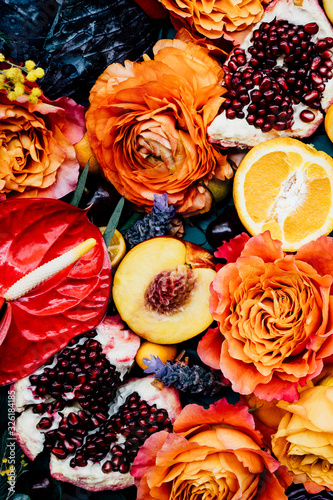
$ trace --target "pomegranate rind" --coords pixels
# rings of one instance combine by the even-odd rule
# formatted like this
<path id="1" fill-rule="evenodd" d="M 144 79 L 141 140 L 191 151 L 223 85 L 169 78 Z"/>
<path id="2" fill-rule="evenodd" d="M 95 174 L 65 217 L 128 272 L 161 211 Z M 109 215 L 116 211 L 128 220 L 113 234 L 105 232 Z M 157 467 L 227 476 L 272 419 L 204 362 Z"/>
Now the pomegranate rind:
<path id="1" fill-rule="evenodd" d="M 115 366 L 121 377 L 122 380 L 133 365 L 136 355 L 141 343 L 141 338 L 129 329 L 124 329 L 124 324 L 121 319 L 119 314 L 114 316 L 107 316 L 96 328 L 97 336 L 94 338 L 99 341 L 103 346 L 103 352 L 110 363 Z"/>
<path id="2" fill-rule="evenodd" d="M 89 461 L 87 467 L 77 467 L 73 468 L 69 465 L 71 457 L 69 457 L 64 460 L 60 460 L 51 454 L 50 467 L 51 476 L 58 480 L 70 483 L 90 491 L 117 490 L 125 488 L 134 485 L 134 479 L 129 472 L 125 474 L 119 472 L 103 473 L 101 468 L 106 461 L 110 459 L 110 453 L 99 463 L 93 463 Z M 170 387 L 164 387 L 162 391 L 150 384 L 154 380 L 153 376 L 149 376 L 142 378 L 129 380 L 123 386 L 119 388 L 119 393 L 116 402 L 110 408 L 110 415 L 114 414 L 124 402 L 127 396 L 134 392 L 138 392 L 141 398 L 151 405 L 156 404 L 157 408 L 165 408 L 168 412 L 172 424 L 181 411 L 181 406 L 177 390 Z"/>
<path id="3" fill-rule="evenodd" d="M 134 364 L 136 355 L 141 343 L 140 337 L 130 330 L 126 328 L 119 315 L 107 316 L 96 328 L 97 335 L 93 338 L 103 346 L 103 352 L 111 365 L 115 366 L 120 375 L 120 379 L 123 380 L 125 376 Z M 50 397 L 43 398 L 35 394 L 34 389 L 30 382 L 30 375 L 18 381 L 11 386 L 12 390 L 15 391 L 15 410 L 20 413 L 24 411 L 27 406 L 40 403 L 47 403 L 55 401 Z M 44 372 L 44 365 L 35 370 L 32 375 L 38 375 Z M 52 364 L 48 365 L 53 367 L 57 361 L 57 355 L 55 355 Z M 74 395 L 68 394 L 68 400 L 74 399 Z"/>
<path id="4" fill-rule="evenodd" d="M 323 114 L 320 110 L 314 109 L 302 103 L 293 104 L 294 114 L 294 122 L 291 128 L 279 131 L 273 129 L 268 132 L 263 132 L 248 123 L 245 118 L 228 119 L 224 111 L 216 117 L 207 129 L 209 141 L 226 148 L 231 147 L 236 147 L 243 148 L 252 147 L 266 140 L 282 137 L 305 138 L 311 136 L 322 122 L 324 118 Z M 294 4 L 293 0 L 274 0 L 266 9 L 263 18 L 255 25 L 253 29 L 257 29 L 262 23 L 271 22 L 275 18 L 278 20 L 286 20 L 297 25 L 302 25 L 313 22 L 317 23 L 319 27 L 318 33 L 313 36 L 313 40 L 328 37 L 333 37 L 333 28 L 319 4 L 316 0 L 303 0 L 302 6 L 298 6 Z M 326 83 L 325 89 L 322 96 L 321 103 L 322 108 L 325 112 L 333 102 L 333 79 L 329 79 Z M 309 123 L 303 122 L 300 118 L 300 113 L 304 110 L 311 110 L 315 116 L 314 120 Z M 246 50 L 251 44 L 252 30 L 239 47 Z"/>

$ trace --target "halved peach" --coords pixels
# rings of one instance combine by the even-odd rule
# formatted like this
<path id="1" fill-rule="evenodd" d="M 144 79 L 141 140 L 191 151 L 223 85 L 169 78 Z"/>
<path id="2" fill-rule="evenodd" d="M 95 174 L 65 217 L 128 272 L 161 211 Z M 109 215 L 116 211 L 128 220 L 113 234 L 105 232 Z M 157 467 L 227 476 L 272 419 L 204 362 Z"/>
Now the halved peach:
<path id="1" fill-rule="evenodd" d="M 154 343 L 171 344 L 179 343 L 195 336 L 204 331 L 213 321 L 209 311 L 209 288 L 216 274 L 214 267 L 214 258 L 207 250 L 197 245 L 171 237 L 156 237 L 139 244 L 129 251 L 120 264 L 115 274 L 113 284 L 113 297 L 115 305 L 121 317 L 136 334 Z"/>

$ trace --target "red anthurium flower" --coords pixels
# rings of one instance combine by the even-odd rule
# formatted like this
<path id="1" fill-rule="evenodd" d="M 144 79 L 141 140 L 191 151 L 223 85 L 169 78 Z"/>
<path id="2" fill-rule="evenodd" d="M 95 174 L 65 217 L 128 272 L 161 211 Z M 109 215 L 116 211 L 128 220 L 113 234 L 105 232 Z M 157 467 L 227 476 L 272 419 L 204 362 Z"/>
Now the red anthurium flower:
<path id="1" fill-rule="evenodd" d="M 2 312 L 0 319 L 0 385 L 8 384 L 30 374 L 48 358 L 67 344 L 71 338 L 90 330 L 99 324 L 105 315 L 109 300 L 111 275 L 108 253 L 99 229 L 88 220 L 86 212 L 61 201 L 46 199 L 18 199 L 1 202 L 0 209 L 0 304 Z M 64 254 L 90 238 L 96 240 L 96 245 L 78 260 L 34 288 L 19 298 L 9 301 L 3 300 L 10 287 L 24 276 L 50 261 Z"/>

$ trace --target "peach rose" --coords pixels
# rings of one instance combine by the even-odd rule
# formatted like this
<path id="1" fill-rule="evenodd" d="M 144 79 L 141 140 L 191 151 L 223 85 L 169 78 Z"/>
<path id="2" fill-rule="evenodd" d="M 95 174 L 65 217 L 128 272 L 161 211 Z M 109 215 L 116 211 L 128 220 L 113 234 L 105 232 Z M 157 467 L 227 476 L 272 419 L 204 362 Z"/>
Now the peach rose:
<path id="1" fill-rule="evenodd" d="M 244 30 L 261 19 L 264 11 L 261 0 L 235 0 L 231 1 L 219 0 L 208 0 L 204 2 L 200 0 L 187 0 L 180 2 L 177 0 L 159 0 L 164 7 L 170 12 L 171 19 L 173 24 L 177 30 L 184 26 L 194 32 L 195 31 L 208 38 L 215 39 L 222 37 L 223 35 L 227 38 L 233 38 L 234 33 L 240 31 Z"/>
<path id="2" fill-rule="evenodd" d="M 280 462 L 285 465 L 294 476 L 293 479 L 295 483 L 303 483 L 308 492 L 317 493 L 325 489 L 333 490 L 333 388 L 331 375 L 329 383 L 326 378 L 315 386 L 310 382 L 306 388 L 300 389 L 300 397 L 298 401 L 292 404 L 282 401 L 277 404 L 286 412 L 279 425 L 276 433 L 272 439 L 272 450 Z M 331 366 L 331 374 L 333 370 Z"/>
<path id="3" fill-rule="evenodd" d="M 15 101 L 9 101 L 4 91 L 0 91 L 0 195 L 25 197 L 61 198 L 75 189 L 79 173 L 79 166 L 73 145 L 83 137 L 85 127 L 83 106 L 78 105 L 71 99 L 64 97 L 51 101 L 42 95 L 37 104 L 28 103 L 28 95 L 22 95 Z"/>
<path id="4" fill-rule="evenodd" d="M 290 402 L 298 399 L 297 384 L 304 384 L 318 375 L 323 370 L 323 362 L 333 354 L 333 298 L 331 291 L 333 268 L 333 238 L 324 236 L 300 248 L 296 255 L 286 255 L 281 249 L 281 242 L 271 239 L 269 231 L 252 238 L 240 236 L 218 252 L 220 256 L 233 256 L 236 260 L 227 264 L 219 270 L 211 287 L 210 310 L 213 317 L 218 323 L 220 332 L 208 332 L 199 345 L 198 351 L 201 358 L 205 363 L 215 368 L 219 366 L 223 373 L 231 382 L 233 389 L 241 394 L 252 394 L 267 401 L 284 399 Z"/>
<path id="5" fill-rule="evenodd" d="M 216 115 L 222 102 L 223 89 L 219 83 L 222 77 L 222 69 L 208 54 L 208 50 L 191 43 L 187 44 L 179 40 L 160 40 L 154 47 L 155 59 L 151 60 L 147 57 L 140 63 L 126 61 L 124 66 L 117 63 L 110 65 L 98 79 L 90 94 L 90 106 L 86 115 L 88 137 L 93 151 L 106 177 L 120 193 L 133 203 L 150 211 L 153 205 L 154 194 L 168 193 L 168 204 L 176 205 L 179 212 L 190 214 L 209 210 L 212 199 L 204 185 L 214 176 L 222 180 L 233 176 L 232 169 L 218 149 L 207 141 L 206 128 Z"/>
<path id="6" fill-rule="evenodd" d="M 167 500 L 171 499 L 184 500 L 198 498 L 208 498 L 232 500 L 241 499 L 246 500 L 287 499 L 284 491 L 291 481 L 283 470 L 279 469 L 280 464 L 267 452 L 262 449 L 262 442 L 260 433 L 254 429 L 254 422 L 246 406 L 228 404 L 224 398 L 207 409 L 195 404 L 186 406 L 174 423 L 174 434 L 162 431 L 148 438 L 135 459 L 131 474 L 135 477 L 138 488 L 137 500 Z"/>

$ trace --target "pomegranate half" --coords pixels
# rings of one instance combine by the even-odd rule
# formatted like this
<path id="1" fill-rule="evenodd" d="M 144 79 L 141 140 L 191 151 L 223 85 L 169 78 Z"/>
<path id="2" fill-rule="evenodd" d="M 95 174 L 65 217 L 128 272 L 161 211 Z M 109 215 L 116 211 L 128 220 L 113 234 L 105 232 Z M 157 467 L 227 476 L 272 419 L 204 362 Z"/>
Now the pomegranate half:
<path id="1" fill-rule="evenodd" d="M 324 113 L 333 102 L 333 27 L 316 0 L 303 0 L 302 5 L 295 5 L 293 0 L 275 0 L 266 9 L 262 20 L 257 23 L 241 45 L 232 51 L 224 67 L 225 75 L 222 84 L 227 90 L 220 114 L 216 117 L 208 128 L 209 140 L 224 147 L 252 147 L 263 141 L 279 137 L 288 137 L 303 138 L 312 135 L 324 118 Z"/>
<path id="2" fill-rule="evenodd" d="M 67 346 L 33 374 L 13 384 L 16 396 L 16 410 L 21 413 L 16 422 L 16 439 L 27 456 L 32 460 L 45 449 L 51 453 L 50 468 L 51 475 L 56 479 L 74 484 L 88 490 L 95 491 L 110 489 L 117 490 L 134 484 L 134 479 L 130 474 L 131 465 L 140 447 L 148 436 L 160 430 L 171 430 L 173 421 L 182 409 L 176 389 L 165 388 L 161 391 L 152 386 L 153 377 L 148 377 L 123 381 L 125 375 L 131 367 L 140 344 L 140 338 L 125 328 L 118 315 L 113 317 L 108 317 L 92 332 L 72 340 Z"/>

